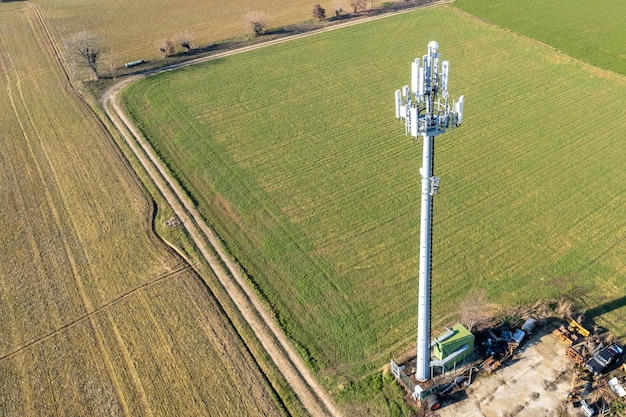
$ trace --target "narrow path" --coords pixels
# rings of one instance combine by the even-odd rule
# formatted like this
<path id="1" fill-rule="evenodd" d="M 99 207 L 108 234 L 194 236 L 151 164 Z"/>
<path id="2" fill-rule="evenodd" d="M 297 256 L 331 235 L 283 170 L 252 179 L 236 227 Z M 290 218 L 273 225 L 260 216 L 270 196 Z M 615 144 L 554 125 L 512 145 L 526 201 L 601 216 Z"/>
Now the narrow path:
<path id="1" fill-rule="evenodd" d="M 178 278 L 180 273 L 192 269 L 189 264 L 178 269 L 168 272 L 125 293 L 109 301 L 93 310 L 86 312 L 82 315 L 45 334 L 18 346 L 13 347 L 10 351 L 0 355 L 0 361 L 13 356 L 26 349 L 32 346 L 47 340 L 59 333 L 88 319 L 89 319 L 115 305 L 142 290 L 168 279 Z"/>
<path id="2" fill-rule="evenodd" d="M 325 389 L 320 385 L 284 335 L 255 292 L 249 287 L 239 267 L 223 249 L 221 243 L 180 187 L 167 171 L 146 140 L 121 110 L 116 100 L 118 91 L 137 78 L 133 77 L 124 81 L 105 94 L 105 110 L 129 146 L 185 227 L 192 239 L 238 309 L 308 412 L 313 416 L 341 416 Z"/>

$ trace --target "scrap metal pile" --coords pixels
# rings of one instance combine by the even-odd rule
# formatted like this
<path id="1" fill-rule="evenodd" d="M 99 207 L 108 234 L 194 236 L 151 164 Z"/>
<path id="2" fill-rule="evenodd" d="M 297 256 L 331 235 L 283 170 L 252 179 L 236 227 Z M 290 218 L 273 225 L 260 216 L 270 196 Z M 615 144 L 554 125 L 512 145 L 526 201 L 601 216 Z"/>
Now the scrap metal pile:
<path id="1" fill-rule="evenodd" d="M 583 415 L 589 417 L 596 415 L 626 415 L 626 395 L 626 364 L 622 364 L 623 347 L 611 340 L 607 332 L 600 333 L 594 325 L 594 333 L 581 324 L 582 319 L 576 320 L 567 316 L 562 324 L 558 323 L 551 334 L 566 347 L 565 355 L 570 358 L 575 366 L 571 387 L 565 399 L 565 408 L 573 408 L 580 410 L 573 415 Z M 465 397 L 465 391 L 478 375 L 484 373 L 491 374 L 508 362 L 524 347 L 527 340 L 532 338 L 532 334 L 538 322 L 533 318 L 529 318 L 520 326 L 515 326 L 507 322 L 482 330 L 475 334 L 474 353 L 461 364 L 448 371 L 442 368 L 442 372 L 426 383 L 418 384 L 409 377 L 413 372 L 404 373 L 405 366 L 398 366 L 392 361 L 392 369 L 398 369 L 394 374 L 405 388 L 414 402 L 419 403 L 427 410 L 436 410 L 446 403 L 453 403 Z M 548 322 L 542 319 L 544 329 L 554 323 L 551 318 Z"/>
<path id="2" fill-rule="evenodd" d="M 580 323 L 570 317 L 566 317 L 567 327 L 562 325 L 553 331 L 552 335 L 567 347 L 565 353 L 574 363 L 577 367 L 573 376 L 571 388 L 566 397 L 566 404 L 581 409 L 585 416 L 607 415 L 611 412 L 626 408 L 626 391 L 624 387 L 626 383 L 626 365 L 618 366 L 622 358 L 623 348 L 615 342 L 608 342 L 607 334 L 592 333 Z"/>

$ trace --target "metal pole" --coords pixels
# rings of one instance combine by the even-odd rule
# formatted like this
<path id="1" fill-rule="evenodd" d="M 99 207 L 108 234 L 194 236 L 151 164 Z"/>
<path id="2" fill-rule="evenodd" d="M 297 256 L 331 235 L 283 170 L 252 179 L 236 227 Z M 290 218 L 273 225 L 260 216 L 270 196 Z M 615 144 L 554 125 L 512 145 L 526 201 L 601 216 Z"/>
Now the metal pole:
<path id="1" fill-rule="evenodd" d="M 421 201 L 420 251 L 419 271 L 418 320 L 417 352 L 416 379 L 420 381 L 430 380 L 430 343 L 431 293 L 431 259 L 432 237 L 432 223 L 431 219 L 432 211 L 432 158 L 434 137 L 423 134 L 423 161 L 421 171 L 422 180 Z"/>
<path id="2" fill-rule="evenodd" d="M 423 143 L 423 163 L 420 172 L 422 180 L 419 274 L 417 347 L 416 380 L 427 381 L 431 378 L 430 357 L 431 282 L 432 218 L 432 197 L 438 192 L 439 178 L 433 176 L 434 137 L 461 125 L 463 113 L 464 99 L 462 95 L 457 102 L 448 103 L 448 94 L 449 62 L 444 60 L 440 62 L 437 42 L 433 41 L 428 44 L 428 54 L 423 56 L 422 67 L 418 58 L 412 64 L 411 88 L 407 85 L 395 92 L 396 117 L 405 122 L 406 133 L 417 138 L 422 135 Z"/>

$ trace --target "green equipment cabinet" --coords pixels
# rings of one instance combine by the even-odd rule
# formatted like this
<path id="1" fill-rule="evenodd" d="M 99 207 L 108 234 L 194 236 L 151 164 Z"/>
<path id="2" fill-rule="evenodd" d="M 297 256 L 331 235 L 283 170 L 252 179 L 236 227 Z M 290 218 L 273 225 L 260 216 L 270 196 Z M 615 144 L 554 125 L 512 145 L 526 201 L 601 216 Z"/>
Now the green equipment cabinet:
<path id="1" fill-rule="evenodd" d="M 458 323 L 438 337 L 432 343 L 433 351 L 433 355 L 436 359 L 431 364 L 435 366 L 442 366 L 449 370 L 458 363 L 466 359 L 473 352 L 475 336 L 461 324 Z"/>

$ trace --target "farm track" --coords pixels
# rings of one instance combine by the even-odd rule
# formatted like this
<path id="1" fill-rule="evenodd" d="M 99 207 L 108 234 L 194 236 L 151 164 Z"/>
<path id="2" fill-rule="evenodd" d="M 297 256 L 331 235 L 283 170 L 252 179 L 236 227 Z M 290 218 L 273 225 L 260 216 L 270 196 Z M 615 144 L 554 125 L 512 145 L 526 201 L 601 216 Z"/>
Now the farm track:
<path id="1" fill-rule="evenodd" d="M 313 416 L 340 415 L 327 393 L 318 383 L 286 338 L 255 293 L 249 287 L 238 266 L 222 248 L 219 240 L 179 186 L 167 171 L 145 139 L 119 107 L 116 101 L 116 95 L 123 86 L 138 78 L 134 77 L 116 86 L 115 90 L 109 90 L 105 96 L 105 111 L 122 134 L 130 148 L 137 157 L 168 203 L 184 225 L 205 259 L 261 343 L 309 413 Z"/>

